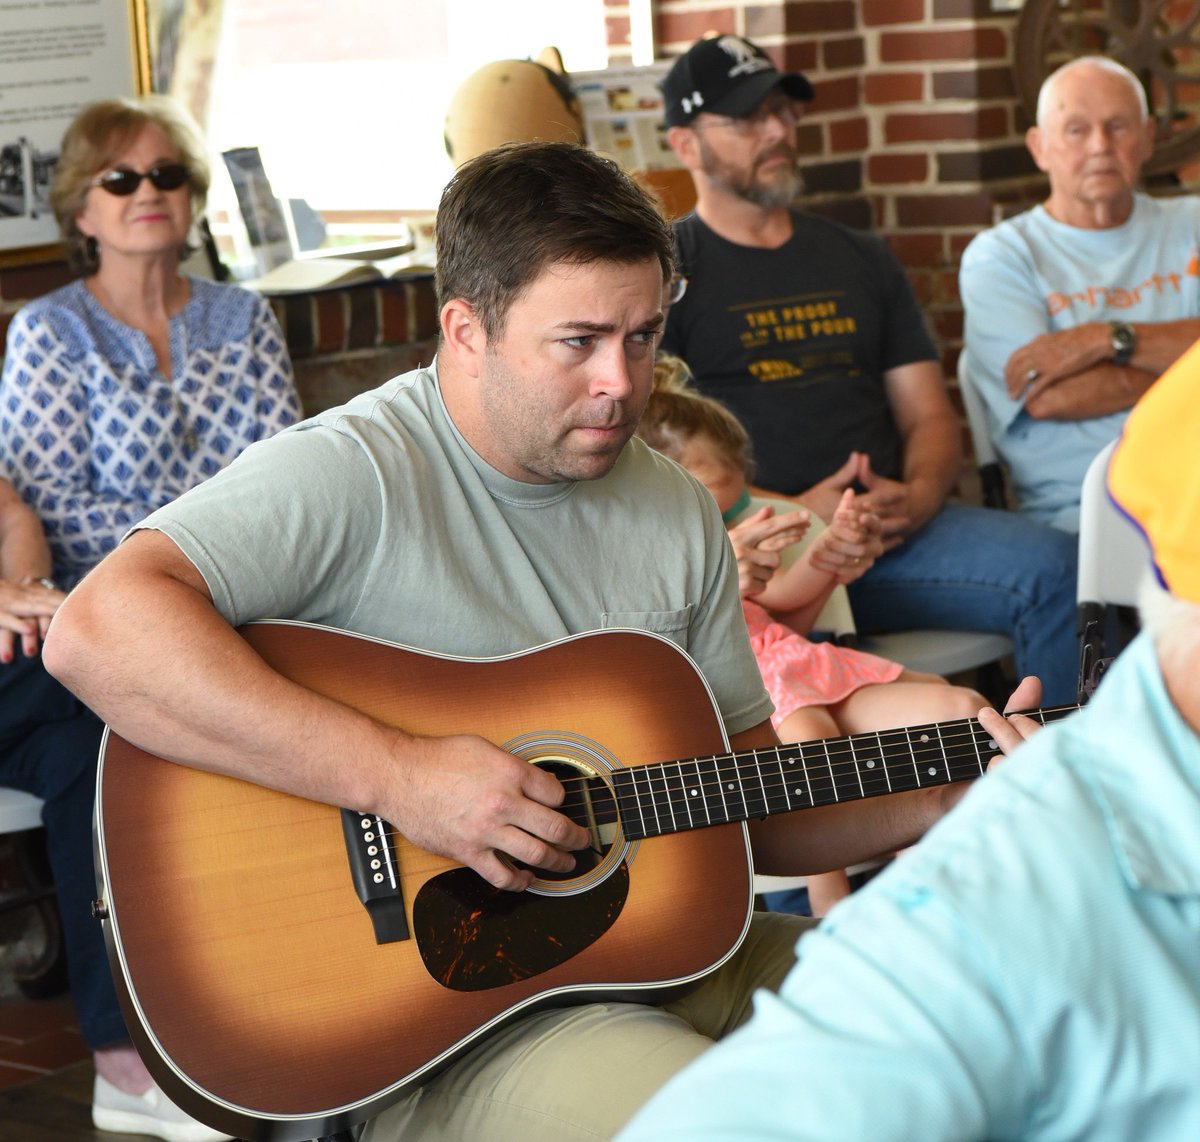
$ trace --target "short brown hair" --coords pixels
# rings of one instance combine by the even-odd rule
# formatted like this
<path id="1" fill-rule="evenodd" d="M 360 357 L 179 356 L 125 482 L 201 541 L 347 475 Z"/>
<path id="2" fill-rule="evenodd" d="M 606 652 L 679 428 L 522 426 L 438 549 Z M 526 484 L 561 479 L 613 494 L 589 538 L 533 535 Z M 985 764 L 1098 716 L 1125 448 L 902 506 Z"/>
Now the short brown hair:
<path id="1" fill-rule="evenodd" d="M 601 261 L 632 263 L 657 258 L 666 282 L 673 271 L 673 239 L 671 229 L 652 197 L 613 162 L 577 144 L 561 142 L 510 143 L 477 156 L 459 168 L 443 193 L 436 220 L 436 282 L 439 307 L 457 297 L 472 305 L 489 339 L 501 336 L 510 307 L 546 266 L 561 262 L 579 264 Z"/>
<path id="2" fill-rule="evenodd" d="M 209 166 L 196 125 L 178 103 L 165 95 L 144 95 L 97 102 L 82 108 L 64 133 L 50 191 L 51 204 L 61 233 L 66 242 L 73 267 L 92 274 L 99 267 L 94 249 L 75 221 L 84 208 L 93 178 L 113 164 L 148 124 L 163 130 L 189 171 L 188 185 L 193 219 L 202 215 L 210 182 Z"/>

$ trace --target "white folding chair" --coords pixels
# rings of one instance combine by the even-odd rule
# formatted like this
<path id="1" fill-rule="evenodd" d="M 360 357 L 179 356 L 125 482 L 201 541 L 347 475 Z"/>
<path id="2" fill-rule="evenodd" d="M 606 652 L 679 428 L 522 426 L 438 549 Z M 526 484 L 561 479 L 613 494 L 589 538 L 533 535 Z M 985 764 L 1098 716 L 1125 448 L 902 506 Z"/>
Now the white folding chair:
<path id="1" fill-rule="evenodd" d="M 1135 526 L 1118 510 L 1109 497 L 1106 478 L 1109 461 L 1118 442 L 1114 441 L 1101 450 L 1090 463 L 1081 486 L 1077 610 L 1081 642 L 1080 693 L 1090 692 L 1105 667 L 1122 647 L 1114 644 L 1114 629 L 1119 631 L 1121 622 L 1136 630 L 1136 608 L 1138 587 L 1150 564 L 1149 548 Z"/>
<path id="2" fill-rule="evenodd" d="M 970 371 L 968 354 L 965 348 L 959 354 L 957 368 L 958 386 L 962 398 L 981 486 L 982 498 L 985 506 L 1000 509 L 1007 509 L 1008 503 L 1004 466 L 995 447 L 989 428 L 986 407 Z"/>
<path id="3" fill-rule="evenodd" d="M 897 662 L 911 670 L 944 675 L 959 674 L 995 663 L 1012 653 L 1013 644 L 1008 636 L 994 632 L 922 629 L 864 635 L 858 634 L 846 589 L 838 586 L 813 624 L 813 630 L 827 634 L 837 641 Z M 774 501 L 778 513 L 795 509 L 794 502 Z M 813 528 L 803 542 L 811 542 L 819 529 Z"/>

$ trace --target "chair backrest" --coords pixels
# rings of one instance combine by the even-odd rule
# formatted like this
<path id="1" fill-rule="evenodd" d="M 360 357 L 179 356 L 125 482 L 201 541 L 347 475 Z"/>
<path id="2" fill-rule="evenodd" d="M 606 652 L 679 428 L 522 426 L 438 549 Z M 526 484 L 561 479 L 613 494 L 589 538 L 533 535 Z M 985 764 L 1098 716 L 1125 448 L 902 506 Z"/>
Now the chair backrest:
<path id="1" fill-rule="evenodd" d="M 911 670 L 947 675 L 973 670 L 993 663 L 1011 654 L 1013 646 L 1010 638 L 999 633 L 949 630 L 911 630 L 876 634 L 860 637 L 857 632 L 848 592 L 844 586 L 835 587 L 824 607 L 812 624 L 811 633 L 826 635 L 839 644 L 853 646 L 899 663 Z M 816 519 L 799 547 L 801 551 L 812 542 L 824 527 L 820 520 Z M 779 512 L 794 510 L 796 505 L 789 501 L 771 501 Z"/>
<path id="2" fill-rule="evenodd" d="M 1114 505 L 1108 495 L 1106 477 L 1109 460 L 1117 442 L 1113 441 L 1098 453 L 1089 464 L 1081 489 L 1077 602 L 1125 606 L 1136 606 L 1139 583 L 1150 562 L 1148 545 L 1136 528 Z"/>
<path id="3" fill-rule="evenodd" d="M 833 589 L 828 600 L 812 624 L 812 631 L 827 634 L 835 641 L 841 641 L 856 634 L 856 630 L 848 592 L 845 586 L 839 585 Z M 803 552 L 825 528 L 824 523 L 813 514 L 809 530 L 796 548 L 797 553 Z M 796 510 L 798 505 L 792 501 L 759 497 L 774 505 L 776 515 Z"/>
<path id="4" fill-rule="evenodd" d="M 1138 630 L 1138 616 L 1135 608 L 1139 583 L 1150 564 L 1149 548 L 1140 533 L 1109 499 L 1106 478 L 1109 460 L 1117 442 L 1110 442 L 1090 462 L 1081 487 L 1077 608 L 1080 649 L 1079 691 L 1081 698 L 1089 696 L 1111 661 Z"/>
<path id="5" fill-rule="evenodd" d="M 1007 510 L 1008 503 L 1003 466 L 990 435 L 985 404 L 971 375 L 968 351 L 964 348 L 959 355 L 957 367 L 957 376 L 977 466 L 981 481 L 984 506 Z"/>

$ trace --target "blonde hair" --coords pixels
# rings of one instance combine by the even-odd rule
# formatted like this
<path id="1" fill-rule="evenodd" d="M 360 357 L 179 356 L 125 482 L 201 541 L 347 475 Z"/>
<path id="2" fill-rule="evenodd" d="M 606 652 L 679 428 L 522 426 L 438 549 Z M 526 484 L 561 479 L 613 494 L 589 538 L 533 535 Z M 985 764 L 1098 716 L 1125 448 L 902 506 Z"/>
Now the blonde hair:
<path id="1" fill-rule="evenodd" d="M 720 450 L 731 467 L 749 476 L 753 467 L 750 439 L 745 429 L 732 412 L 719 402 L 700 393 L 691 387 L 689 370 L 682 360 L 663 354 L 656 360 L 652 390 L 635 435 L 671 459 L 678 461 L 688 443 L 697 437 L 704 437 Z"/>
<path id="2" fill-rule="evenodd" d="M 152 94 L 100 101 L 84 107 L 64 132 L 50 190 L 51 204 L 73 266 L 87 274 L 95 272 L 99 264 L 95 246 L 78 228 L 76 217 L 83 211 L 93 178 L 110 167 L 148 125 L 156 126 L 165 134 L 188 171 L 188 186 L 193 220 L 203 213 L 211 176 L 198 128 L 181 106 L 168 96 Z M 190 252 L 186 246 L 180 254 Z"/>

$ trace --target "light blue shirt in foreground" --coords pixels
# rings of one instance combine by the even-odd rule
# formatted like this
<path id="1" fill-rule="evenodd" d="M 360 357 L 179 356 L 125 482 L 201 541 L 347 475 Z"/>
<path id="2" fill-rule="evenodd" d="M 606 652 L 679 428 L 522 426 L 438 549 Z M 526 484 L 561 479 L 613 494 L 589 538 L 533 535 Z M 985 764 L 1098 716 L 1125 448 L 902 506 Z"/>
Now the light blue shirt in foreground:
<path id="1" fill-rule="evenodd" d="M 1164 688 L 1151 641 L 1143 634 L 1124 652 L 1085 711 L 1044 732 L 984 780 L 919 846 L 841 906 L 800 944 L 801 958 L 777 996 L 760 992 L 753 1019 L 669 1083 L 621 1136 L 622 1142 L 665 1139 L 810 1139 L 864 1142 L 1004 1139 L 1169 1142 L 1200 1138 L 1200 741 L 1174 709 Z"/>

